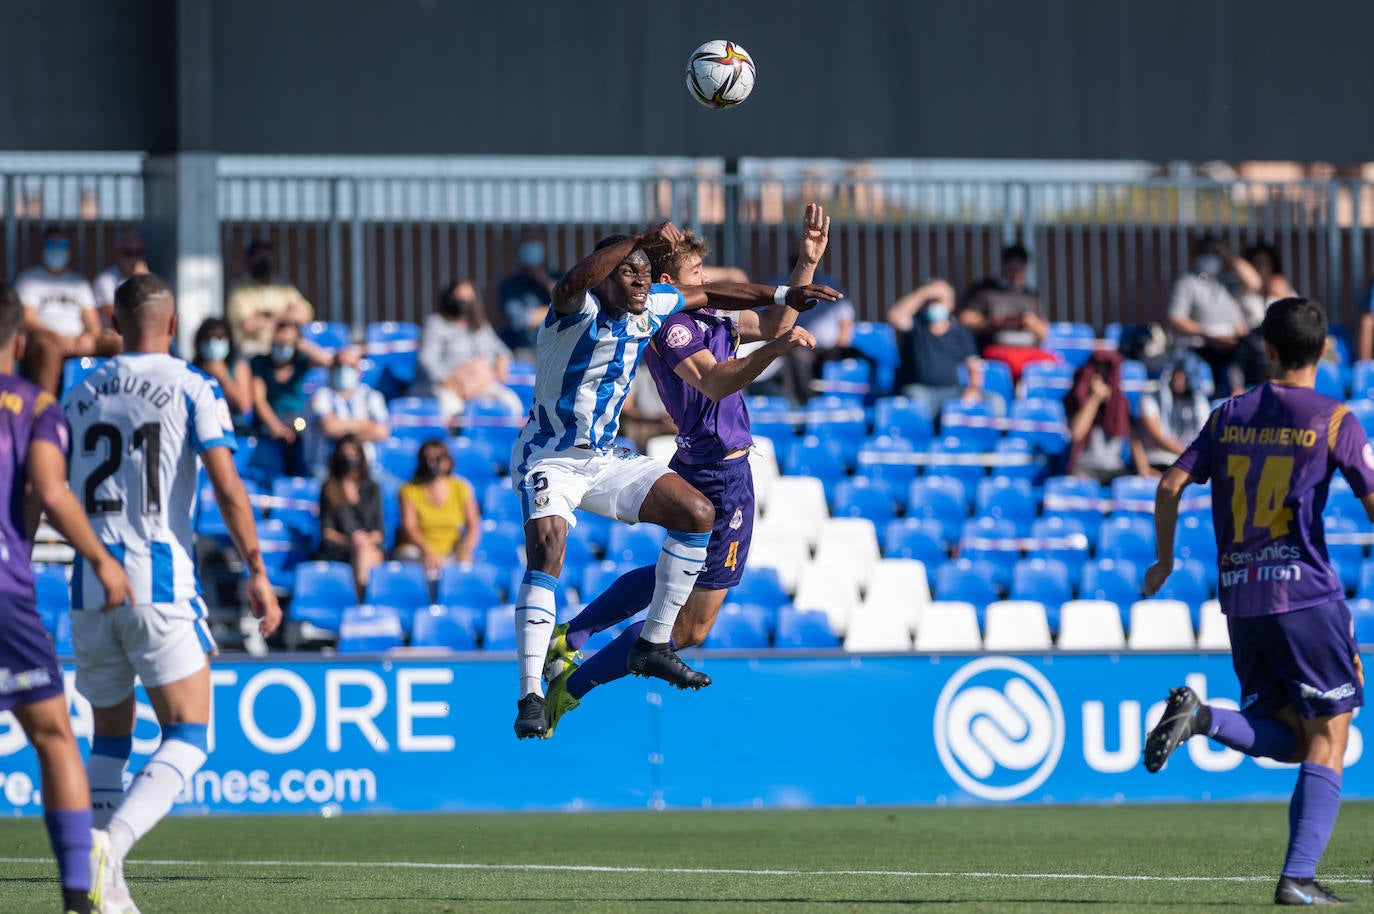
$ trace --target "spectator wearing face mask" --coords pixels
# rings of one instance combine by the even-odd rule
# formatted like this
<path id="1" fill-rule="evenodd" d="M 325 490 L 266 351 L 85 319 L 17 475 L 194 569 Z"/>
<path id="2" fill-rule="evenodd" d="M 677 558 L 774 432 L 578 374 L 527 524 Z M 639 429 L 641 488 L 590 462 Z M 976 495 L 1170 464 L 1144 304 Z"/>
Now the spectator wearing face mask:
<path id="1" fill-rule="evenodd" d="M 41 263 L 20 272 L 13 286 L 24 307 L 24 331 L 26 335 L 25 372 L 31 380 L 56 394 L 60 393 L 63 363 L 66 358 L 115 355 L 122 350 L 120 338 L 114 331 L 102 329 L 93 289 L 84 276 L 70 268 L 72 238 L 61 226 L 50 226 L 44 231 Z"/>
<path id="2" fill-rule="evenodd" d="M 507 345 L 520 358 L 533 360 L 536 336 L 549 307 L 552 289 L 562 274 L 548 264 L 546 244 L 541 233 L 535 228 L 526 228 L 521 234 L 516 251 L 517 271 L 502 279 L 498 287 L 498 297 L 506 325 L 501 337 Z"/>
<path id="3" fill-rule="evenodd" d="M 1220 396 L 1229 396 L 1244 389 L 1247 384 L 1260 382 L 1265 368 L 1259 355 L 1259 334 L 1253 335 L 1240 299 L 1246 288 L 1245 277 L 1256 275 L 1252 267 L 1233 256 L 1218 238 L 1207 234 L 1195 242 L 1189 272 L 1176 280 L 1170 295 L 1167 316 L 1169 326 L 1181 344 L 1192 349 L 1212 368 L 1215 389 Z"/>
<path id="4" fill-rule="evenodd" d="M 371 568 L 383 561 L 384 524 L 380 488 L 370 475 L 369 463 L 364 454 L 364 444 L 356 435 L 344 434 L 335 441 L 328 463 L 328 473 L 320 492 L 320 544 L 318 559 L 348 563 L 353 569 L 358 595 L 363 595 Z"/>
<path id="5" fill-rule="evenodd" d="M 145 245 L 141 235 L 136 232 L 130 232 L 120 237 L 118 242 L 116 262 L 96 276 L 93 285 L 94 296 L 103 327 L 109 328 L 113 326 L 114 293 L 122 283 L 133 276 L 146 274 L 150 272 L 146 259 Z"/>
<path id="6" fill-rule="evenodd" d="M 295 476 L 306 475 L 302 436 L 307 426 L 304 387 L 306 373 L 313 366 L 330 364 L 330 358 L 318 348 L 302 346 L 299 325 L 288 320 L 276 324 L 268 354 L 255 356 L 250 361 L 253 383 L 254 421 L 259 434 L 280 443 L 283 448 L 287 474 Z"/>
<path id="7" fill-rule="evenodd" d="M 437 577 L 446 562 L 471 563 L 480 537 L 481 516 L 471 484 L 465 478 L 453 474 L 453 461 L 443 441 L 432 438 L 422 444 L 418 452 L 416 474 L 399 491 L 401 519 L 395 556 L 398 560 L 420 561 L 432 577 Z"/>
<path id="8" fill-rule="evenodd" d="M 252 412 L 253 388 L 253 376 L 247 361 L 242 358 L 237 351 L 229 324 L 223 318 L 211 317 L 202 322 L 195 335 L 191 364 L 219 382 L 237 431 L 248 431 L 248 419 Z"/>
<path id="9" fill-rule="evenodd" d="M 936 278 L 898 299 L 888 311 L 887 319 L 897 333 L 900 359 L 898 373 L 903 394 L 926 404 L 933 416 L 938 416 L 941 403 L 954 398 L 978 400 L 984 397 L 982 367 L 973 333 L 952 317 L 956 299 L 952 286 L 944 280 Z M 965 366 L 968 380 L 967 386 L 959 384 L 958 369 L 961 364 Z"/>
<path id="10" fill-rule="evenodd" d="M 277 274 L 276 256 L 271 243 L 263 239 L 254 239 L 246 249 L 247 274 L 236 283 L 229 293 L 226 314 L 234 328 L 240 347 L 246 356 L 264 355 L 272 345 L 274 329 L 280 321 L 285 320 L 300 325 L 308 322 L 314 318 L 314 309 L 294 285 Z"/>
<path id="11" fill-rule="evenodd" d="M 322 469 L 338 441 L 350 435 L 358 440 L 369 463 L 376 461 L 374 443 L 385 439 L 389 433 L 389 411 L 384 397 L 380 392 L 361 382 L 359 365 L 361 354 L 358 348 L 350 346 L 339 350 L 330 369 L 329 384 L 315 391 L 309 402 L 312 434 L 311 465 Z"/>
<path id="12" fill-rule="evenodd" d="M 417 359 L 416 379 L 410 391 L 412 396 L 436 397 L 445 416 L 450 419 L 462 413 L 468 400 L 495 399 L 505 403 L 514 415 L 523 412 L 524 406 L 514 391 L 504 385 L 512 354 L 487 321 L 476 286 L 471 280 L 464 279 L 453 283 L 440 294 L 436 311 L 427 317 L 422 328 Z"/>

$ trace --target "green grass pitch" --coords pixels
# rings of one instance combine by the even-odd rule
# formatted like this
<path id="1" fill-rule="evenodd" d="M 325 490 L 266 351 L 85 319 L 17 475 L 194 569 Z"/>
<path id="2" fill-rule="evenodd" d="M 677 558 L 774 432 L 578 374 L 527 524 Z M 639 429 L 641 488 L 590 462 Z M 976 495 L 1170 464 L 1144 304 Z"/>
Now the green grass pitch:
<path id="1" fill-rule="evenodd" d="M 603 912 L 743 912 L 1044 911 L 1235 911 L 1269 906 L 1286 839 L 1286 809 L 1282 804 L 986 808 L 884 808 L 776 811 L 691 811 L 659 813 L 187 818 L 168 819 L 137 847 L 126 868 L 135 899 L 145 912 L 504 912 L 599 914 Z M 57 911 L 55 873 L 41 821 L 31 819 L 0 822 L 0 913 Z M 1364 908 L 1374 907 L 1369 858 L 1374 848 L 1374 803 L 1346 803 L 1319 875 Z"/>

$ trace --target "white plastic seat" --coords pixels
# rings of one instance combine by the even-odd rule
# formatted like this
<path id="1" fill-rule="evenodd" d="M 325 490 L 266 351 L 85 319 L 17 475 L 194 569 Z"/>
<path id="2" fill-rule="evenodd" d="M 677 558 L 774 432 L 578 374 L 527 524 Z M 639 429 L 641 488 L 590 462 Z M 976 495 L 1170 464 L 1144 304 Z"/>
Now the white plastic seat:
<path id="1" fill-rule="evenodd" d="M 832 631 L 841 636 L 847 631 L 850 619 L 861 606 L 859 581 L 848 567 L 825 564 L 818 560 L 807 564 L 801 569 L 793 602 L 797 610 L 811 610 L 824 612 L 830 620 Z"/>
<path id="2" fill-rule="evenodd" d="M 926 567 L 921 561 L 913 559 L 884 559 L 875 564 L 870 572 L 864 595 L 864 611 L 872 609 L 882 612 L 894 610 L 900 613 L 906 621 L 909 634 L 914 634 L 918 629 L 924 609 L 932 602 Z"/>
<path id="3" fill-rule="evenodd" d="M 858 608 L 850 619 L 843 646 L 848 652 L 909 652 L 912 648 L 912 638 L 905 613 L 891 609 L 885 610 L 864 605 Z"/>
<path id="4" fill-rule="evenodd" d="M 823 485 L 820 479 L 807 476 L 781 476 L 774 482 L 768 500 L 768 504 L 761 521 L 761 526 L 772 531 L 785 531 L 801 538 L 809 548 L 814 548 L 829 514 Z"/>
<path id="5" fill-rule="evenodd" d="M 1009 652 L 1050 650 L 1053 645 L 1045 606 L 1038 601 L 1006 600 L 989 604 L 985 610 L 984 649 L 988 651 Z"/>
<path id="6" fill-rule="evenodd" d="M 1192 650 L 1197 646 L 1188 605 L 1181 601 L 1168 599 L 1145 599 L 1131 605 L 1127 646 L 1133 650 Z"/>
<path id="7" fill-rule="evenodd" d="M 1223 613 L 1219 601 L 1214 599 L 1202 604 L 1197 636 L 1197 648 L 1201 650 L 1230 652 L 1229 630 L 1226 617 Z"/>
<path id="8" fill-rule="evenodd" d="M 925 607 L 915 639 L 915 650 L 929 653 L 982 650 L 983 645 L 975 608 L 971 603 L 948 601 L 936 601 Z"/>
<path id="9" fill-rule="evenodd" d="M 1121 650 L 1125 648 L 1125 637 L 1117 604 L 1102 600 L 1074 600 L 1063 604 L 1061 608 L 1059 633 L 1057 643 L 1058 648 L 1065 650 Z"/>
<path id="10" fill-rule="evenodd" d="M 815 561 L 837 568 L 848 567 L 860 583 L 867 580 L 873 568 L 881 559 L 881 553 L 874 524 L 865 518 L 853 517 L 831 518 L 823 525 L 816 549 Z"/>
<path id="11" fill-rule="evenodd" d="M 756 504 L 760 513 L 766 507 L 773 487 L 780 474 L 774 442 L 770 438 L 756 436 L 752 439 L 754 443 L 748 458 L 753 476 Z"/>
<path id="12" fill-rule="evenodd" d="M 809 549 L 801 538 L 793 536 L 772 536 L 760 528 L 756 528 L 748 556 L 748 567 L 768 567 L 776 570 L 781 587 L 790 595 L 797 591 L 801 569 L 810 561 Z"/>

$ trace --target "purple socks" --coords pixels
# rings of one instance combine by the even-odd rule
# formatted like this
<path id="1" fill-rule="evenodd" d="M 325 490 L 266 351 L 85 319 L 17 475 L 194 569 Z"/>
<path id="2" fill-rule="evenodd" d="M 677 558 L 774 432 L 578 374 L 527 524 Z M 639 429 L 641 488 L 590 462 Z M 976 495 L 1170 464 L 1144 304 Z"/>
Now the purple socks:
<path id="1" fill-rule="evenodd" d="M 61 886 L 66 890 L 77 890 L 83 893 L 90 888 L 90 865 L 92 816 L 89 808 L 75 810 L 47 810 L 43 815 L 58 866 Z"/>
<path id="2" fill-rule="evenodd" d="M 1289 728 L 1275 720 L 1265 717 L 1252 717 L 1246 712 L 1208 706 L 1211 713 L 1211 723 L 1206 732 L 1210 738 L 1226 746 L 1251 756 L 1265 757 L 1285 762 L 1290 760 L 1297 744 L 1297 737 Z"/>
<path id="3" fill-rule="evenodd" d="M 1298 879 L 1310 879 L 1315 876 L 1317 865 L 1328 842 L 1339 812 L 1342 775 L 1328 767 L 1311 762 L 1303 762 L 1289 807 L 1290 836 L 1282 876 Z"/>
<path id="4" fill-rule="evenodd" d="M 635 615 L 649 605 L 655 586 L 655 566 L 643 566 L 621 575 L 603 592 L 585 606 L 579 614 L 570 621 L 566 638 L 569 646 L 579 651 L 592 635 Z M 622 668 L 626 658 L 622 657 Z M 574 692 L 574 697 L 581 697 Z"/>
<path id="5" fill-rule="evenodd" d="M 579 701 L 591 689 L 629 675 L 627 667 L 630 650 L 639 638 L 644 626 L 644 621 L 637 621 L 630 625 L 608 645 L 590 656 L 567 680 L 567 692 Z M 670 639 L 669 646 L 674 650 L 678 649 L 675 640 Z"/>

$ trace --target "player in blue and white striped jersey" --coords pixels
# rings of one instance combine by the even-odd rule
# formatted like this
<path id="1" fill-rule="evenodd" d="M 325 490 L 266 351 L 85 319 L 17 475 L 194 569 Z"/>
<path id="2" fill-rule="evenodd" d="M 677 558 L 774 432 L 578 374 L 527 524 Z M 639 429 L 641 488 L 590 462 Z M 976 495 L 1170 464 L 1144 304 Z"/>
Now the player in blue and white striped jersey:
<path id="1" fill-rule="evenodd" d="M 804 310 L 810 301 L 838 299 L 835 289 L 811 285 L 794 288 L 721 282 L 684 291 L 652 281 L 644 244 L 675 245 L 683 235 L 670 221 L 633 236 L 617 235 L 601 240 L 594 252 L 571 269 L 554 288 L 551 308 L 537 336 L 534 405 L 512 455 L 512 476 L 522 500 L 528 566 L 516 602 L 516 630 L 520 667 L 520 695 L 515 730 L 518 738 L 547 736 L 542 669 L 555 620 L 554 589 L 561 570 L 568 526 L 575 524 L 577 507 L 627 523 L 649 522 L 669 530 L 656 567 L 654 594 L 640 638 L 630 652 L 626 668 L 633 674 L 661 678 L 681 688 L 701 688 L 711 680 L 687 667 L 671 648 L 670 636 L 677 615 L 703 565 L 715 511 L 709 499 L 657 461 L 614 446 L 621 409 L 641 356 L 664 319 L 677 311 L 705 307 L 736 311 L 776 302 Z"/>
<path id="2" fill-rule="evenodd" d="M 230 414 L 217 382 L 168 352 L 176 325 L 175 303 L 168 283 L 152 274 L 130 278 L 116 291 L 115 321 L 123 339 L 124 353 L 109 360 L 70 391 L 63 404 L 71 430 L 70 486 L 84 504 L 98 538 L 124 564 L 132 586 L 132 604 L 105 611 L 93 573 L 79 561 L 74 569 L 72 633 L 77 672 L 76 687 L 93 705 L 94 738 L 88 766 L 96 825 L 107 824 L 116 910 L 136 910 L 122 881 L 122 857 L 170 810 L 176 797 L 205 761 L 210 707 L 209 655 L 215 653 L 193 560 L 193 521 L 200 455 L 231 536 L 248 569 L 247 596 L 264 636 L 280 623 L 280 613 L 258 546 L 251 506 L 233 461 L 234 439 Z M 162 729 L 162 742 L 124 794 L 122 777 L 130 752 L 135 709 L 135 676 L 143 682 Z"/>

